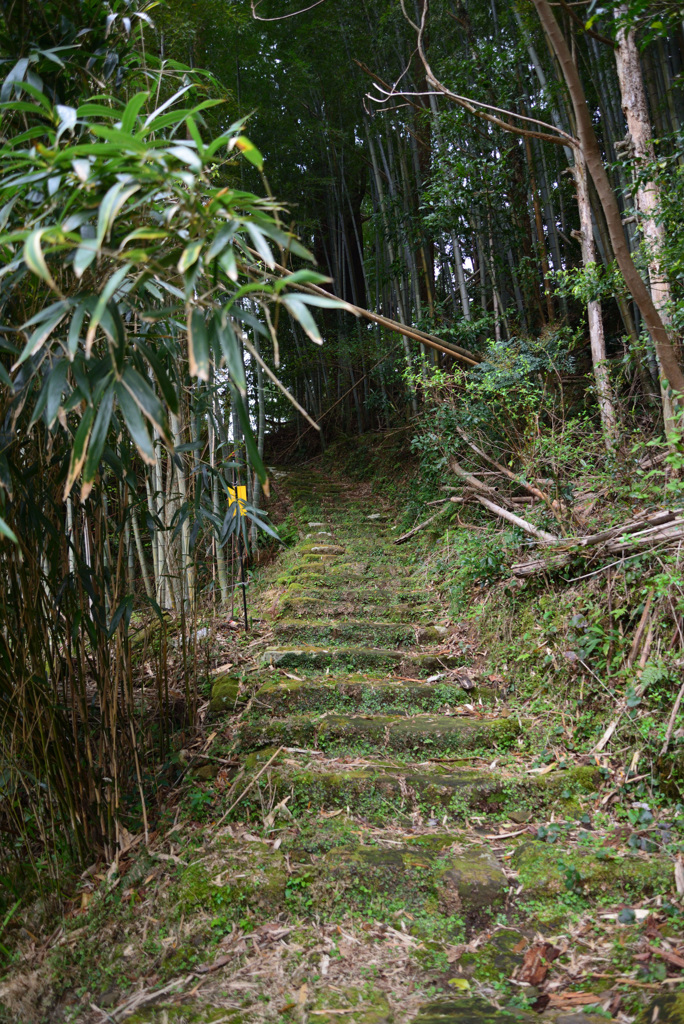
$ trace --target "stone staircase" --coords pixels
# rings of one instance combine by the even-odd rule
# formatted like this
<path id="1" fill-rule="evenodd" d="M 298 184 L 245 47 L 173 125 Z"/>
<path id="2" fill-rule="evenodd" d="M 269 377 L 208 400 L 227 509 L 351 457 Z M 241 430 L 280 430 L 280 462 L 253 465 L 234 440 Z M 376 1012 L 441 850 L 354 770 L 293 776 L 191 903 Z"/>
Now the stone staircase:
<path id="1" fill-rule="evenodd" d="M 631 846 L 610 815 L 611 801 L 604 799 L 606 772 L 589 756 L 542 757 L 557 721 L 531 718 L 507 701 L 500 685 L 473 671 L 473 650 L 458 634 L 410 548 L 393 544 L 398 532 L 382 509 L 313 471 L 301 471 L 284 479 L 299 525 L 300 541 L 267 570 L 259 601 L 263 647 L 258 671 L 214 683 L 214 729 L 226 729 L 228 755 L 240 763 L 222 799 L 220 826 L 206 831 L 201 862 L 180 873 L 174 892 L 189 913 L 194 905 L 253 936 L 258 949 L 266 928 L 284 929 L 277 970 L 255 956 L 235 959 L 222 969 L 222 988 L 202 990 L 215 1009 L 187 1003 L 187 1021 L 294 1021 L 327 1024 L 492 1024 L 539 1019 L 578 1024 L 606 1020 L 683 1021 L 684 1001 L 669 978 L 660 987 L 639 956 L 649 944 L 677 947 L 662 911 L 673 899 L 673 856 L 665 842 L 646 850 Z M 252 985 L 243 1010 L 225 1010 L 219 995 L 241 979 Z M 617 967 L 601 945 L 626 913 Z M 645 919 L 651 922 L 650 940 L 638 930 Z"/>

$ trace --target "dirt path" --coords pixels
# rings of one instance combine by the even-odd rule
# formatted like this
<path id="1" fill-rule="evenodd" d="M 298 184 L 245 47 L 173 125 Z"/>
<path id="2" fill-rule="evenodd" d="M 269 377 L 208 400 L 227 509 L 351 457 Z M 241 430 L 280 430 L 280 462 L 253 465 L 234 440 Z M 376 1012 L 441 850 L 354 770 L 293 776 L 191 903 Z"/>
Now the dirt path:
<path id="1" fill-rule="evenodd" d="M 283 477 L 300 539 L 266 571 L 259 600 L 261 638 L 257 667 L 240 675 L 219 676 L 212 689 L 211 761 L 196 773 L 184 814 L 155 846 L 128 864 L 114 905 L 90 919 L 90 930 L 53 956 L 52 969 L 78 973 L 89 950 L 106 957 L 114 992 L 89 995 L 92 1011 L 74 1019 L 152 1024 L 286 1024 L 504 1024 L 518 1019 L 583 1024 L 605 1020 L 681 1021 L 684 998 L 676 994 L 683 960 L 674 912 L 672 837 L 654 833 L 651 846 L 627 841 L 632 832 L 611 819 L 601 770 L 588 758 L 550 762 L 539 757 L 549 738 L 474 667 L 471 649 L 432 591 L 410 548 L 394 546 L 397 529 L 379 504 L 310 470 Z"/>

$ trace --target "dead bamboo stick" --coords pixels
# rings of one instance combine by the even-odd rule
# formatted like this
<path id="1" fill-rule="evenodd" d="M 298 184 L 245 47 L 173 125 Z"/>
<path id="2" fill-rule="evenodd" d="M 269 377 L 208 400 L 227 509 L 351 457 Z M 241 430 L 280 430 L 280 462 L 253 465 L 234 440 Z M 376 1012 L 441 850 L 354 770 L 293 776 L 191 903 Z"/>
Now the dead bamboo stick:
<path id="1" fill-rule="evenodd" d="M 408 532 L 395 540 L 393 544 L 399 545 L 404 543 L 426 527 L 446 511 L 446 508 L 442 508 L 426 520 L 424 522 L 413 528 Z"/>
<path id="2" fill-rule="evenodd" d="M 485 453 L 479 446 L 475 444 L 461 428 L 457 425 L 456 429 L 462 438 L 474 452 L 495 468 L 499 472 L 528 492 L 529 494 L 538 498 L 550 507 L 555 509 L 553 500 L 534 484 L 521 479 L 509 469 L 496 461 Z"/>
<path id="3" fill-rule="evenodd" d="M 508 499 L 498 491 L 483 482 L 462 468 L 456 460 L 452 458 L 449 463 L 449 467 L 452 472 L 466 483 L 474 490 L 494 497 L 499 501 L 508 504 Z"/>
<path id="4" fill-rule="evenodd" d="M 533 536 L 546 545 L 556 545 L 560 543 L 561 539 L 536 527 L 508 510 L 501 507 L 483 496 L 479 494 L 474 494 L 475 498 L 485 507 L 502 518 L 510 522 L 525 532 Z"/>
<path id="5" fill-rule="evenodd" d="M 450 343 L 414 327 L 405 325 L 344 300 L 340 300 L 348 311 L 385 327 L 389 330 L 403 335 L 444 353 L 451 355 L 467 365 L 474 366 L 483 361 L 482 357 L 471 351 Z M 301 290 L 316 295 L 330 299 L 338 298 L 332 292 L 313 284 L 300 285 Z M 276 263 L 274 268 L 286 274 L 291 273 L 288 269 Z M 261 261 L 261 258 L 257 252 L 248 247 L 250 252 Z"/>

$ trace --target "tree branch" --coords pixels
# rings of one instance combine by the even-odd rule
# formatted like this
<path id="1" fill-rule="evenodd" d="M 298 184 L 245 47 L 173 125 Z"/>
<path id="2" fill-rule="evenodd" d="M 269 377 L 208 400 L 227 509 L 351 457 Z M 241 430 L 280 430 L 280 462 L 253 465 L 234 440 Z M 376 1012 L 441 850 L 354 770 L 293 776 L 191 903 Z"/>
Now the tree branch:
<path id="1" fill-rule="evenodd" d="M 263 22 L 273 22 L 280 21 L 300 15 L 311 10 L 325 2 L 325 0 L 318 0 L 307 7 L 291 13 L 275 17 L 264 17 L 257 15 L 256 8 L 263 0 L 251 0 L 252 19 Z"/>

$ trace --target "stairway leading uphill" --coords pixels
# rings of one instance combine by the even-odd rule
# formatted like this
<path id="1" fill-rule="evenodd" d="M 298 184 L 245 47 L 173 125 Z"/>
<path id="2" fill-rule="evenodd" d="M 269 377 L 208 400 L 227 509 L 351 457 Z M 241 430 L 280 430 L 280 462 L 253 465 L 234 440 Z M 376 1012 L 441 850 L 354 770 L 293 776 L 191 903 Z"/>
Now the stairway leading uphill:
<path id="1" fill-rule="evenodd" d="M 212 693 L 213 730 L 226 736 L 226 754 L 240 765 L 226 782 L 216 819 L 197 833 L 198 858 L 186 853 L 170 894 L 187 915 L 204 914 L 223 937 L 204 953 L 202 992 L 181 1000 L 169 1022 L 301 1022 L 305 1024 L 505 1024 L 528 1019 L 584 1024 L 606 1020 L 680 1021 L 684 1003 L 672 985 L 639 981 L 639 951 L 669 934 L 657 915 L 673 891 L 673 860 L 667 849 L 633 850 L 620 840 L 601 848 L 590 818 L 603 805 L 601 768 L 587 757 L 531 768 L 549 728 L 509 707 L 499 682 L 473 672 L 473 648 L 452 623 L 411 551 L 393 544 L 397 533 L 385 511 L 370 506 L 365 495 L 310 470 L 277 478 L 290 499 L 300 538 L 266 573 L 259 600 L 263 646 L 256 671 L 216 679 Z M 649 940 L 636 932 L 622 935 L 621 968 L 606 967 L 605 941 L 625 907 L 636 907 L 629 920 L 652 922 Z M 163 1006 L 133 1020 L 161 1024 Z M 657 1002 L 640 1010 L 631 997 Z"/>

